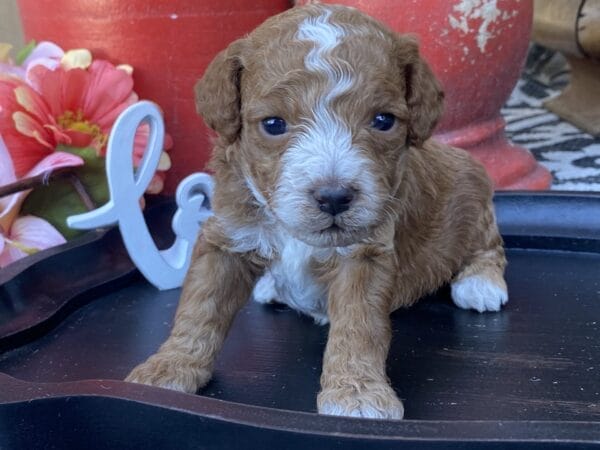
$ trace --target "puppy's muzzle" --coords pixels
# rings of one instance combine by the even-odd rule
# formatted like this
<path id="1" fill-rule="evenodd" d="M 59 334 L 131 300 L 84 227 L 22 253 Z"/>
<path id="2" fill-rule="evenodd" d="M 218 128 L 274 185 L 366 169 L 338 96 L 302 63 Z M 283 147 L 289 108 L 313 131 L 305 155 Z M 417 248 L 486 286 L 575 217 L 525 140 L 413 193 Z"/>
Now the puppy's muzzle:
<path id="1" fill-rule="evenodd" d="M 355 197 L 355 191 L 350 188 L 335 186 L 326 186 L 317 189 L 313 195 L 318 204 L 320 210 L 333 216 L 340 214 L 348 210 Z"/>

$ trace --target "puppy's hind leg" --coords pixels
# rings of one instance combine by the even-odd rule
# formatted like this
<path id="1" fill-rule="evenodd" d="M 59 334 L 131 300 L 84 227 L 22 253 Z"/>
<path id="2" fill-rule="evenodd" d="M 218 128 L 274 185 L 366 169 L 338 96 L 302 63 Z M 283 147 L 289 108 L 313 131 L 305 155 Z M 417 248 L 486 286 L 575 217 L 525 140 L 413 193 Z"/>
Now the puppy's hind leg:
<path id="1" fill-rule="evenodd" d="M 491 206 L 485 217 L 487 224 L 483 239 L 484 243 L 483 248 L 475 253 L 470 261 L 460 270 L 451 283 L 451 295 L 454 302 L 458 307 L 465 309 L 474 309 L 480 312 L 491 311 L 499 311 L 508 300 L 507 286 L 504 277 L 504 272 L 506 261 L 501 238 L 497 229 Z"/>

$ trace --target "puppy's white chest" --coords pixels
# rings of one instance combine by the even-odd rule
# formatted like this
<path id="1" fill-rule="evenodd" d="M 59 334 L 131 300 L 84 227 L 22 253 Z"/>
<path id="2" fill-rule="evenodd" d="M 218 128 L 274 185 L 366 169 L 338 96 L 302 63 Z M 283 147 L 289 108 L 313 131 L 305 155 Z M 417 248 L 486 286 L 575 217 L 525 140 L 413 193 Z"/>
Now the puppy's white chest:
<path id="1" fill-rule="evenodd" d="M 327 310 L 326 287 L 317 281 L 312 274 L 310 265 L 314 257 L 319 257 L 319 250 L 291 237 L 282 238 L 279 250 L 279 259 L 273 261 L 271 266 L 257 284 L 254 291 L 254 299 L 262 303 L 276 301 L 287 304 L 292 308 L 311 316 L 319 323 L 323 324 L 327 322 Z"/>

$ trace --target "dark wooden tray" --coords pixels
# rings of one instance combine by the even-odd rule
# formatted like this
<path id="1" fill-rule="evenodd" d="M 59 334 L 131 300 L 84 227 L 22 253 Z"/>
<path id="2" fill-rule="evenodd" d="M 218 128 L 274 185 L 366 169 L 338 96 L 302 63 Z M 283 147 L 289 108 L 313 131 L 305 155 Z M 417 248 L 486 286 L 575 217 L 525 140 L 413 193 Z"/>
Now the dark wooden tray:
<path id="1" fill-rule="evenodd" d="M 248 304 L 238 316 L 217 363 L 213 381 L 196 396 L 120 382 L 133 367 L 152 353 L 167 336 L 180 291 L 160 292 L 147 283 L 132 266 L 116 230 L 93 233 L 79 241 L 39 255 L 33 264 L 28 260 L 0 273 L 0 448 L 322 448 L 339 447 L 355 449 L 380 448 L 600 448 L 600 194 L 500 193 L 495 199 L 500 227 L 507 245 L 509 262 L 507 278 L 511 300 L 501 313 L 481 314 L 454 308 L 446 287 L 413 307 L 393 314 L 394 337 L 388 362 L 388 373 L 400 397 L 405 400 L 406 420 L 399 422 L 326 417 L 315 414 L 315 400 L 327 330 L 285 307 Z M 174 205 L 169 201 L 151 207 L 147 219 L 160 246 L 168 246 L 172 237 L 169 227 Z"/>

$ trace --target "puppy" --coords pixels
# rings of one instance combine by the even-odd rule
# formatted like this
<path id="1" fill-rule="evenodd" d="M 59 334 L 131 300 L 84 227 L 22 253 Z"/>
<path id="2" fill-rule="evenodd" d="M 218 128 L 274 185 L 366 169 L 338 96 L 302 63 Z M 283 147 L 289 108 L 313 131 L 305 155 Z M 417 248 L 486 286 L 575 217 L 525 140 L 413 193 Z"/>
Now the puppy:
<path id="1" fill-rule="evenodd" d="M 313 5 L 289 10 L 270 19 L 245 38 L 235 42 L 217 56 L 196 86 L 197 108 L 207 124 L 218 133 L 211 164 L 215 174 L 214 217 L 206 222 L 197 241 L 170 337 L 151 358 L 134 369 L 126 380 L 193 393 L 210 381 L 214 361 L 235 315 L 252 293 L 261 302 L 277 300 L 315 318 L 318 323 L 330 323 L 317 404 L 320 414 L 402 419 L 403 406 L 386 378 L 386 359 L 391 337 L 390 313 L 449 282 L 453 300 L 459 307 L 496 312 L 508 299 L 504 278 L 505 258 L 491 202 L 492 188 L 483 168 L 465 152 L 428 140 L 442 110 L 443 93 L 412 38 L 398 35 L 354 9 L 338 6 Z"/>

